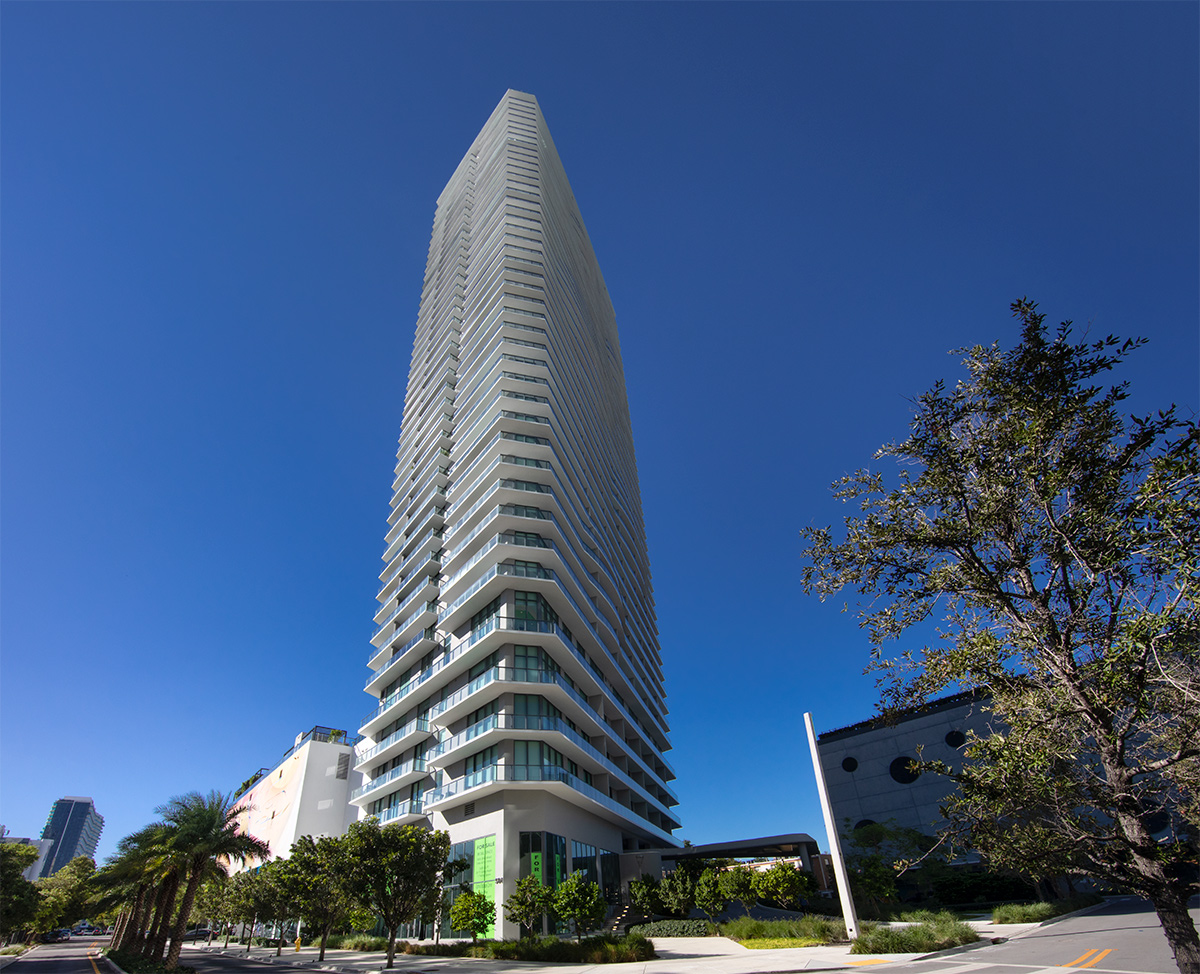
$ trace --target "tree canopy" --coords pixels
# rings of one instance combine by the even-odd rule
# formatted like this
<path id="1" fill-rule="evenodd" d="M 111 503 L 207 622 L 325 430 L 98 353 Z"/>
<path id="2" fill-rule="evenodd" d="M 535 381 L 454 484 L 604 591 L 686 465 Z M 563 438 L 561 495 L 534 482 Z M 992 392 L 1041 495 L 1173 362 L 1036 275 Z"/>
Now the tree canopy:
<path id="1" fill-rule="evenodd" d="M 22 873 L 37 861 L 40 855 L 36 846 L 3 841 L 0 845 L 0 935 L 6 938 L 12 934 L 25 928 L 35 917 L 38 905 L 38 891 L 35 884 L 25 879 Z"/>
<path id="2" fill-rule="evenodd" d="M 351 866 L 351 889 L 356 896 L 378 914 L 388 931 L 387 968 L 393 967 L 396 934 L 400 925 L 418 917 L 432 889 L 438 885 L 439 874 L 446 865 L 450 845 L 448 832 L 429 831 L 413 825 L 392 824 L 381 826 L 377 818 L 372 817 L 352 824 L 343 840 Z"/>
<path id="3" fill-rule="evenodd" d="M 1143 341 L 1110 337 L 1074 343 L 1070 321 L 1051 332 L 1033 302 L 1023 299 L 1011 307 L 1023 330 L 1016 347 L 978 346 L 963 351 L 968 375 L 951 388 L 940 382 L 917 399 L 908 438 L 879 449 L 875 460 L 894 460 L 899 468 L 890 482 L 881 470 L 863 469 L 834 483 L 835 496 L 859 506 L 838 539 L 830 528 L 806 528 L 805 591 L 825 597 L 851 586 L 867 597 L 860 613 L 884 687 L 885 708 L 904 708 L 948 689 L 981 689 L 1006 729 L 969 742 L 958 794 L 946 810 L 970 844 L 995 864 L 1075 871 L 1143 894 L 1153 902 L 1182 972 L 1200 973 L 1200 942 L 1186 908 L 1180 871 L 1200 821 L 1200 621 L 1195 600 L 1200 578 L 1200 439 L 1195 422 L 1180 418 L 1174 406 L 1141 418 L 1122 414 L 1129 383 L 1103 383 Z M 907 634 L 924 635 L 927 621 L 940 620 L 927 645 L 888 652 L 885 646 Z"/>

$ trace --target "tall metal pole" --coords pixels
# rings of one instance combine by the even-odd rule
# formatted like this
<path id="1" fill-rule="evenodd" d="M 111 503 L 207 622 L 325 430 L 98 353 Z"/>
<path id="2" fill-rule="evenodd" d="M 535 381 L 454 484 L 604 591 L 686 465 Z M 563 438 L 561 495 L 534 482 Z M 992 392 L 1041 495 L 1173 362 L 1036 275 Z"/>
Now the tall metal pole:
<path id="1" fill-rule="evenodd" d="M 805 712 L 804 718 L 810 749 L 830 850 L 847 932 L 850 939 L 855 940 L 859 936 L 858 923 L 838 834 L 835 824 L 824 775 L 820 760 L 811 713 Z"/>

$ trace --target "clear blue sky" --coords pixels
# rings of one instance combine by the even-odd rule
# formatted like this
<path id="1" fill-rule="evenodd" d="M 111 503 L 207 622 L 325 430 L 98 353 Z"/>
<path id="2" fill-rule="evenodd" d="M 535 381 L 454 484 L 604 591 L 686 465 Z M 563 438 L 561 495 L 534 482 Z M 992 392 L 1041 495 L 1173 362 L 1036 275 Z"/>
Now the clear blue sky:
<path id="1" fill-rule="evenodd" d="M 90 794 L 107 821 L 100 852 L 153 818 L 153 807 L 186 790 L 231 789 L 316 723 L 354 729 L 371 702 L 362 690 L 408 360 L 436 195 L 507 87 L 537 94 L 578 198 L 618 314 L 637 447 L 686 837 L 698 842 L 821 828 L 800 717 L 811 709 L 821 731 L 869 717 L 877 699 L 854 617 L 799 593 L 800 527 L 838 518 L 828 485 L 906 429 L 910 398 L 959 371 L 951 347 L 1016 339 L 1008 303 L 1029 294 L 1052 319 L 1151 340 L 1128 370 L 1139 411 L 1177 401 L 1194 416 L 1198 403 L 1198 6 L 1194 3 L 626 4 L 4 3 L 0 9 L 0 250 L 3 375 L 1 821 L 18 835 L 38 835 L 54 798 Z"/>

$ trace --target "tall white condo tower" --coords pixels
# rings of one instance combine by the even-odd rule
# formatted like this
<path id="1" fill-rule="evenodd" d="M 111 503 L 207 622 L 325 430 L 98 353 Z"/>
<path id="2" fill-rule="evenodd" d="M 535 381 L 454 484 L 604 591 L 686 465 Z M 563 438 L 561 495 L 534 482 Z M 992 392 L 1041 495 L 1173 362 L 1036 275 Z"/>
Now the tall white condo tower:
<path id="1" fill-rule="evenodd" d="M 448 831 L 468 869 L 458 877 L 500 904 L 528 874 L 551 886 L 581 870 L 615 898 L 638 850 L 678 845 L 665 699 L 634 448 L 614 312 L 571 189 L 535 97 L 507 91 L 438 198 L 409 374 L 366 690 L 377 703 L 363 720 L 355 764 L 367 778 L 351 801 L 383 822 L 420 823 Z M 516 936 L 498 908 L 496 934 Z"/>

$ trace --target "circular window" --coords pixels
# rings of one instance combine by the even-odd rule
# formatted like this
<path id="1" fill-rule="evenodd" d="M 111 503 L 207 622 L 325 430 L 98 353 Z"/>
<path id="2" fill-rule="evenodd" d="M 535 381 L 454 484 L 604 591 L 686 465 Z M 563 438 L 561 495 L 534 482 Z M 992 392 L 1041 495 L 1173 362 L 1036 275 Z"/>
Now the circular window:
<path id="1" fill-rule="evenodd" d="M 845 757 L 842 762 L 841 765 L 844 771 L 848 772 L 854 772 L 858 766 L 857 760 L 853 757 Z"/>
<path id="2" fill-rule="evenodd" d="M 864 819 L 856 823 L 853 828 L 854 831 L 877 824 L 874 820 Z"/>
<path id="3" fill-rule="evenodd" d="M 952 730 L 945 735 L 945 743 L 951 747 L 956 749 L 962 747 L 966 742 L 965 734 L 959 730 Z"/>
<path id="4" fill-rule="evenodd" d="M 918 779 L 919 773 L 914 767 L 915 759 L 905 756 L 901 756 L 892 761 L 889 767 L 889 772 L 893 780 L 901 784 L 911 784 Z"/>

